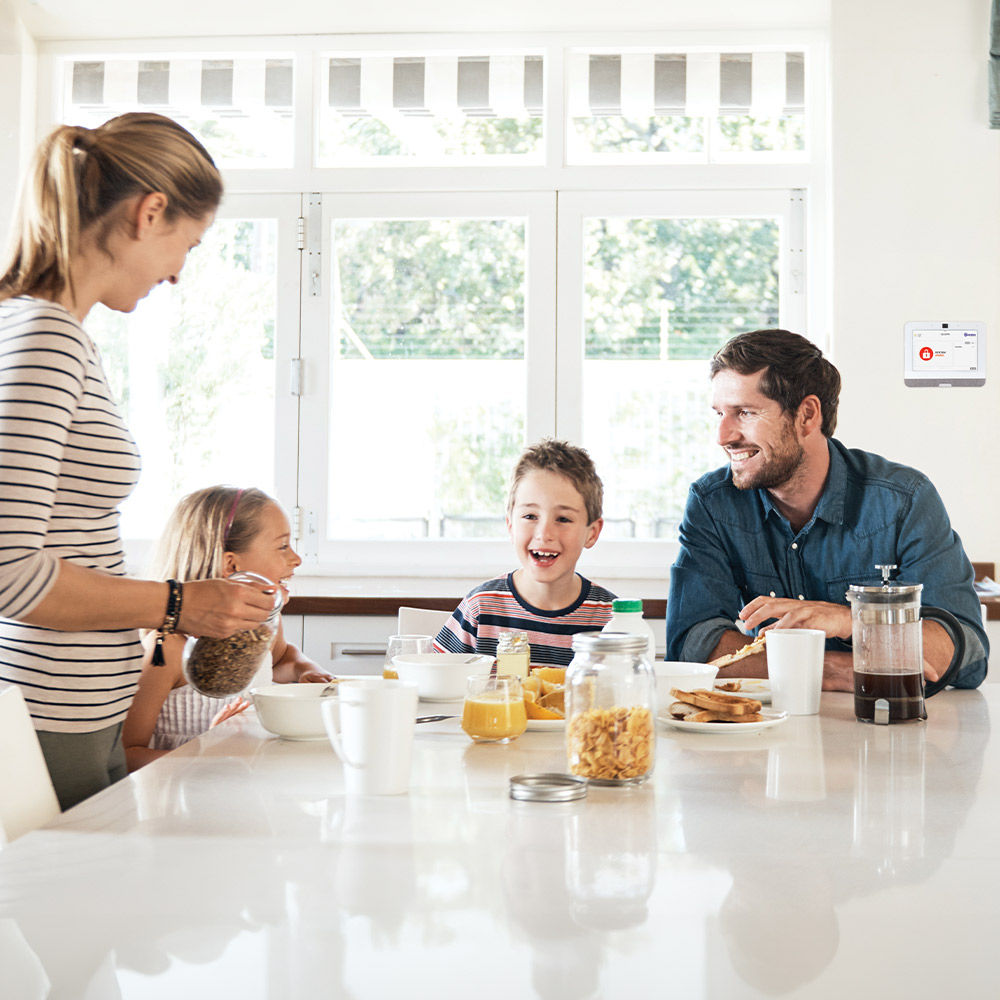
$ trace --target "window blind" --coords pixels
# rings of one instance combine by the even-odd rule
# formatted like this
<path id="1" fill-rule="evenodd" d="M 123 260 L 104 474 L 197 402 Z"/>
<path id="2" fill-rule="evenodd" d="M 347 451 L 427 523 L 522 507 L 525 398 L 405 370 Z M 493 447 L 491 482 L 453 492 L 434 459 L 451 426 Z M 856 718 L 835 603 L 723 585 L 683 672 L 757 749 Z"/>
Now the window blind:
<path id="1" fill-rule="evenodd" d="M 600 54 L 577 51 L 570 54 L 569 104 L 572 117 L 585 117 L 619 115 L 637 119 L 665 116 L 751 115 L 758 118 L 805 113 L 805 61 L 803 52 L 691 53 L 651 53 Z"/>
<path id="2" fill-rule="evenodd" d="M 333 56 L 329 58 L 327 82 L 327 101 L 332 110 L 346 117 L 385 117 L 394 114 L 420 117 L 451 116 L 517 118 L 541 116 L 543 108 L 543 57 L 534 55 L 503 55 L 368 56 Z"/>
<path id="3" fill-rule="evenodd" d="M 244 117 L 264 107 L 284 116 L 290 114 L 293 100 L 293 67 L 291 58 L 262 58 L 196 59 L 74 61 L 71 74 L 70 100 L 73 105 L 92 109 L 125 107 L 164 110 L 189 108 L 199 106 L 212 109 L 218 117 Z"/>

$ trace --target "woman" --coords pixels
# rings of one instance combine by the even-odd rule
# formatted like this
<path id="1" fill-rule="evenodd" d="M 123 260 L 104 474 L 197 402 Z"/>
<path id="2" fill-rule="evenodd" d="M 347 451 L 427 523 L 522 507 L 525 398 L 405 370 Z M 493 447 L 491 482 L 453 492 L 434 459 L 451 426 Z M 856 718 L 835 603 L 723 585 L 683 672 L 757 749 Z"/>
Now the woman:
<path id="1" fill-rule="evenodd" d="M 94 303 L 127 313 L 159 282 L 176 283 L 187 254 L 211 224 L 222 193 L 221 177 L 209 154 L 193 136 L 172 120 L 155 114 L 125 114 L 93 130 L 61 125 L 40 146 L 23 190 L 10 247 L 0 278 L 0 679 L 22 687 L 61 806 L 65 809 L 126 775 L 120 729 L 138 682 L 142 653 L 138 628 L 223 637 L 263 621 L 273 601 L 256 587 L 216 580 L 180 584 L 126 579 L 117 507 L 137 483 L 140 456 L 112 398 L 96 348 L 81 326 Z"/>

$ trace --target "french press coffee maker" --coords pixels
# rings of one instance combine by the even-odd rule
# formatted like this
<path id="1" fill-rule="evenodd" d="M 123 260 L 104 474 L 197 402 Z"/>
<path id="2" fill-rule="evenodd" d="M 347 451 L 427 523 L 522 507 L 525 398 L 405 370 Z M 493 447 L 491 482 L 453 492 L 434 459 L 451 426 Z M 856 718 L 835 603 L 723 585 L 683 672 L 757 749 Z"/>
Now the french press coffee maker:
<path id="1" fill-rule="evenodd" d="M 923 585 L 891 582 L 889 578 L 896 565 L 875 565 L 882 572 L 882 586 L 851 585 L 846 596 L 852 607 L 852 627 L 855 709 L 856 718 L 860 721 L 884 724 L 926 720 L 925 697 L 935 693 L 948 683 L 964 657 L 965 642 L 960 623 L 948 612 L 939 608 L 921 607 L 920 598 Z M 942 678 L 925 689 L 921 622 L 924 618 L 939 621 L 950 634 L 954 645 L 952 661 Z"/>

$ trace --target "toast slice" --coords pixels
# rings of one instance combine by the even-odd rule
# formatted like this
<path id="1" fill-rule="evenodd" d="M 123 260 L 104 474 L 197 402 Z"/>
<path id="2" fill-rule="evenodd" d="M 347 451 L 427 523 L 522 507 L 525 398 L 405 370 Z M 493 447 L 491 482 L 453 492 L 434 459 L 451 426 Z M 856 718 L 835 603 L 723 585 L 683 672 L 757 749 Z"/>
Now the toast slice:
<path id="1" fill-rule="evenodd" d="M 670 715 L 675 719 L 684 719 L 703 711 L 696 706 L 684 702 L 676 701 L 670 705 L 668 710 Z"/>
<path id="2" fill-rule="evenodd" d="M 736 724 L 766 721 L 766 717 L 757 713 L 738 715 L 725 714 L 709 711 L 699 711 L 693 714 L 684 717 L 684 721 L 693 722 L 717 722 L 723 724 Z"/>
<path id="3" fill-rule="evenodd" d="M 678 701 L 697 706 L 701 709 L 725 715 L 740 716 L 759 713 L 763 704 L 758 700 L 722 692 L 700 689 L 693 691 L 684 691 L 677 689 L 671 689 L 670 694 Z"/>

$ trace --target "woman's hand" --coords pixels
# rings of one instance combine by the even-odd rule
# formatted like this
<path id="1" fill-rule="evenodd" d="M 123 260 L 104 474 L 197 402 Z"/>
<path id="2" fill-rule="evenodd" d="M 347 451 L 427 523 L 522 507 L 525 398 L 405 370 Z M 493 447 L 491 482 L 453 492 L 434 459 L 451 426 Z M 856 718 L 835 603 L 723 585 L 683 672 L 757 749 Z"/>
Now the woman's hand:
<path id="1" fill-rule="evenodd" d="M 262 584 L 233 582 L 229 580 L 186 581 L 183 585 L 181 614 L 177 630 L 199 637 L 225 638 L 239 631 L 253 628 L 261 624 L 273 610 L 275 587 Z"/>

